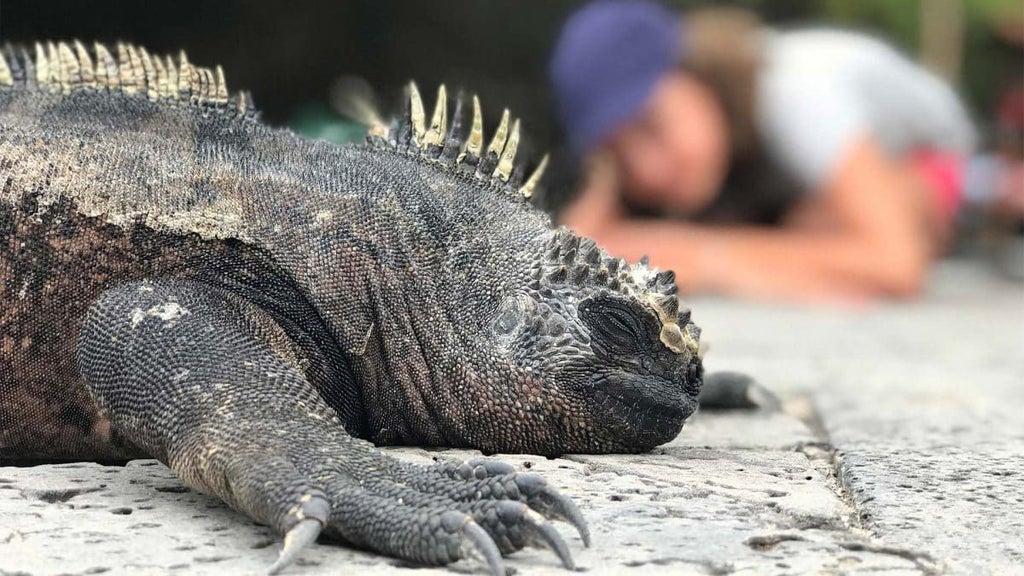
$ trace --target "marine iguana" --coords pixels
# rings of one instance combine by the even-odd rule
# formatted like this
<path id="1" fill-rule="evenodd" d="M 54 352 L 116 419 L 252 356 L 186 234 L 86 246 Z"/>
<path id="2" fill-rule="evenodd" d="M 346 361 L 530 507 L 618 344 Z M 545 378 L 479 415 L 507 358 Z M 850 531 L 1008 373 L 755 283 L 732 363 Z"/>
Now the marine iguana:
<path id="1" fill-rule="evenodd" d="M 401 117 L 372 129 L 364 145 L 339 147 L 261 124 L 246 93 L 229 96 L 222 70 L 193 67 L 183 52 L 176 61 L 128 44 L 86 47 L 76 42 L 3 49 L 0 62 L 0 460 L 158 458 L 189 486 L 207 492 L 284 535 L 284 548 L 272 571 L 281 570 L 322 531 L 349 544 L 427 564 L 446 564 L 470 555 L 482 557 L 494 574 L 504 574 L 501 556 L 529 544 L 547 545 L 571 568 L 569 547 L 548 520 L 568 520 L 589 545 L 587 526 L 575 505 L 538 477 L 488 459 L 417 467 L 381 454 L 373 444 L 418 444 L 549 455 L 646 451 L 673 438 L 696 407 L 703 376 L 698 330 L 679 301 L 673 273 L 618 259 L 529 206 L 543 166 L 526 181 L 516 159 L 520 126 L 506 112 L 486 148 L 479 100 L 459 98 L 451 121 L 443 87 L 430 123 L 414 84 Z"/>

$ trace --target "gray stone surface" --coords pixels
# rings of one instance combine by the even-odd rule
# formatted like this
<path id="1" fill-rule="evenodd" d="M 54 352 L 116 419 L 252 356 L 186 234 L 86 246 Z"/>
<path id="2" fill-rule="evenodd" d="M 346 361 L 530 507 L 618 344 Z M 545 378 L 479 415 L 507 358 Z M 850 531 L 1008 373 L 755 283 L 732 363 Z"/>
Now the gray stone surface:
<path id="1" fill-rule="evenodd" d="M 701 414 L 678 440 L 649 454 L 626 456 L 575 456 L 556 460 L 514 454 L 501 457 L 521 469 L 539 472 L 576 499 L 588 516 L 595 545 L 589 550 L 566 528 L 578 564 L 592 573 L 608 574 L 656 568 L 683 574 L 744 572 L 785 574 L 837 570 L 841 568 L 913 570 L 914 561 L 875 547 L 868 537 L 850 528 L 855 512 L 835 492 L 829 469 L 797 448 L 813 440 L 803 425 L 786 415 L 725 415 Z M 0 468 L 0 571 L 38 574 L 95 573 L 103 569 L 119 572 L 256 573 L 272 563 L 278 546 L 272 534 L 213 499 L 185 489 L 163 466 L 151 461 L 136 461 L 123 468 L 82 463 L 24 468 Z M 381 573 L 406 572 L 404 563 L 324 544 L 305 554 L 299 567 L 304 574 L 336 573 L 341 565 Z M 508 563 L 526 574 L 562 574 L 552 556 L 540 549 L 515 554 Z M 430 462 L 433 455 L 461 458 L 475 456 L 476 452 L 451 450 L 437 451 L 403 448 L 390 452 L 413 461 Z M 457 571 L 479 571 L 480 566 L 461 562 Z"/>
<path id="2" fill-rule="evenodd" d="M 715 359 L 755 372 L 769 387 L 790 395 L 809 394 L 815 402 L 814 424 L 838 450 L 837 468 L 846 494 L 857 511 L 859 525 L 885 544 L 924 553 L 940 561 L 944 570 L 961 574 L 1024 573 L 1024 366 L 1024 286 L 992 278 L 987 271 L 964 263 L 947 263 L 936 270 L 928 296 L 920 302 L 857 310 L 762 309 L 758 306 L 712 303 L 704 309 L 705 334 L 722 334 Z"/>
<path id="3" fill-rule="evenodd" d="M 573 456 L 556 460 L 520 455 L 501 457 L 520 468 L 538 472 L 577 501 L 591 523 L 595 546 L 586 550 L 569 528 L 562 527 L 580 567 L 590 573 L 755 574 L 825 574 L 1020 573 L 1024 527 L 1024 427 L 1017 413 L 1024 404 L 1024 292 L 957 263 L 939 270 L 927 297 L 919 303 L 853 310 L 766 306 L 707 299 L 692 303 L 710 345 L 709 368 L 743 369 L 753 373 L 785 399 L 788 414 L 700 413 L 672 443 L 645 455 Z M 123 468 L 84 463 L 31 467 L 0 467 L 0 574 L 186 574 L 259 573 L 275 559 L 279 545 L 274 535 L 212 498 L 186 490 L 161 464 L 138 460 Z M 305 552 L 291 574 L 409 574 L 409 564 L 323 543 Z M 549 552 L 531 549 L 510 556 L 507 564 L 522 574 L 565 574 Z M 465 458 L 473 451 L 404 449 L 390 450 L 402 458 L 427 462 L 434 456 Z M 416 573 L 481 573 L 481 564 L 461 562 L 448 569 L 422 569 Z"/>

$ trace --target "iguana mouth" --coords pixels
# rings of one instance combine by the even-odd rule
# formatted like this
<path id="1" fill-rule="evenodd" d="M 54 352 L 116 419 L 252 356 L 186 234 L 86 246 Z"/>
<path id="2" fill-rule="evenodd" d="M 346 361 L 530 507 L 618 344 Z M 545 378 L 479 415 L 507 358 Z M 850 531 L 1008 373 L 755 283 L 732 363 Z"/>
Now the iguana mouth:
<path id="1" fill-rule="evenodd" d="M 697 359 L 680 377 L 680 381 L 672 382 L 660 378 L 627 373 L 618 373 L 597 383 L 592 390 L 596 406 L 615 422 L 616 427 L 626 427 L 636 438 L 636 442 L 649 449 L 673 439 L 680 431 L 684 422 L 696 410 L 702 370 Z"/>

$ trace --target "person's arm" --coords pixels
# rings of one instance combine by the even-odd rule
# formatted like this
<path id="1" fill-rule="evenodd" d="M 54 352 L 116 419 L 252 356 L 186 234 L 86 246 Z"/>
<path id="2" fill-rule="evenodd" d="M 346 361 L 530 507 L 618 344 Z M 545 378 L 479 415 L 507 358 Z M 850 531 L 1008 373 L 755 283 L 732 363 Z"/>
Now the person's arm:
<path id="1" fill-rule="evenodd" d="M 808 204 L 793 222 L 780 229 L 745 227 L 706 227 L 659 220 L 611 220 L 590 232 L 607 250 L 632 260 L 648 254 L 653 266 L 675 270 L 681 287 L 688 292 L 713 292 L 772 299 L 844 299 L 886 296 L 907 297 L 919 293 L 932 252 L 923 223 L 924 209 L 916 182 L 908 170 L 888 158 L 867 138 L 852 144 L 820 195 L 808 198 Z"/>
<path id="2" fill-rule="evenodd" d="M 564 224 L 572 228 L 579 234 L 596 238 L 603 231 L 607 230 L 612 223 L 620 221 L 624 216 L 618 191 L 619 184 L 612 161 L 600 155 L 585 159 L 583 184 L 578 194 L 573 201 L 560 211 L 559 220 Z"/>

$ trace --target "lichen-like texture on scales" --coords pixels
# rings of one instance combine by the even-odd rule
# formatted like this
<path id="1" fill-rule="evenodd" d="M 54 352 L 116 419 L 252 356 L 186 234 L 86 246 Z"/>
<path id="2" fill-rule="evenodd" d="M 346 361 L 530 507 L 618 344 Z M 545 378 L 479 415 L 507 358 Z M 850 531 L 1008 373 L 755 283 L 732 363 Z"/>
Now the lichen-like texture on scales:
<path id="1" fill-rule="evenodd" d="M 520 126 L 507 115 L 486 144 L 478 99 L 460 99 L 451 115 L 443 87 L 429 122 L 417 89 L 411 85 L 405 113 L 390 124 L 373 126 L 364 145 L 340 147 L 263 125 L 246 94 L 229 95 L 223 73 L 122 44 L 112 48 L 75 42 L 4 48 L 0 69 L 0 461 L 158 458 L 191 487 L 213 494 L 285 536 L 278 571 L 322 532 L 359 547 L 428 564 L 445 564 L 473 554 L 503 575 L 502 556 L 532 543 L 547 545 L 571 568 L 570 549 L 548 520 L 569 520 L 589 542 L 586 525 L 575 505 L 538 477 L 490 460 L 417 466 L 379 454 L 373 444 L 416 444 L 544 454 L 644 451 L 672 439 L 694 409 L 702 380 L 698 330 L 677 298 L 674 274 L 613 258 L 590 241 L 553 224 L 527 201 L 541 175 L 525 176 L 516 158 Z"/>

